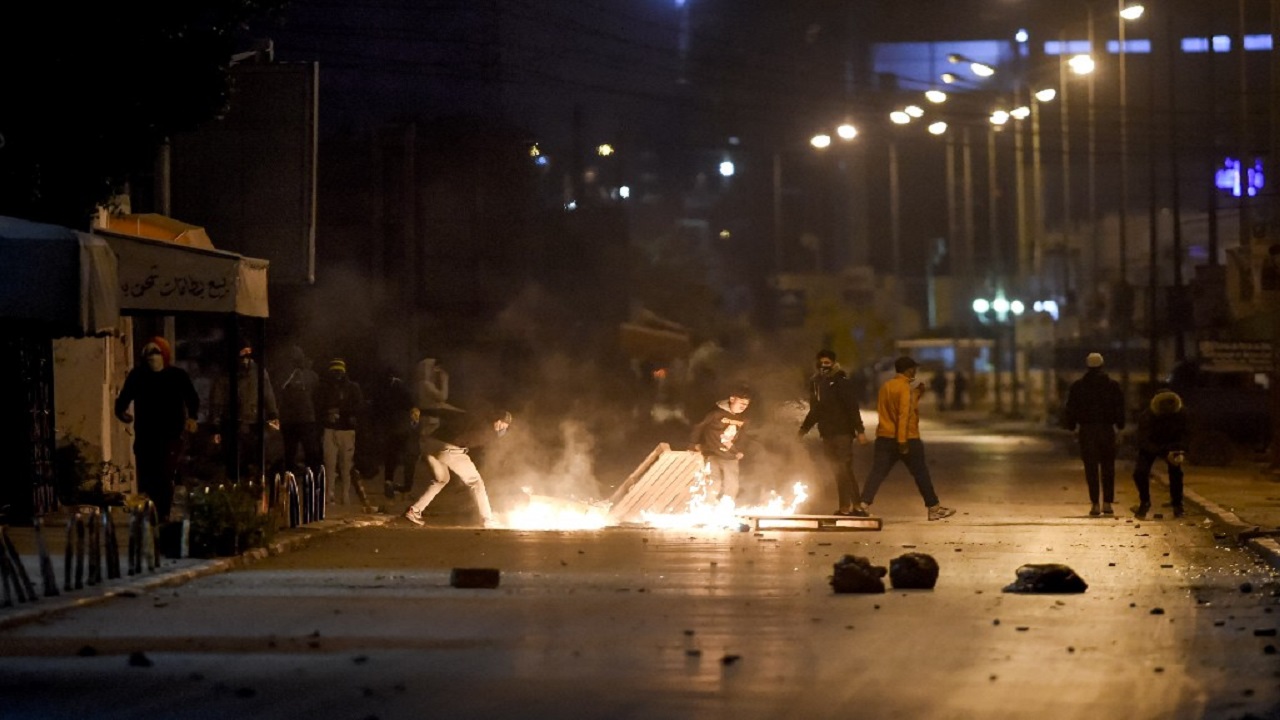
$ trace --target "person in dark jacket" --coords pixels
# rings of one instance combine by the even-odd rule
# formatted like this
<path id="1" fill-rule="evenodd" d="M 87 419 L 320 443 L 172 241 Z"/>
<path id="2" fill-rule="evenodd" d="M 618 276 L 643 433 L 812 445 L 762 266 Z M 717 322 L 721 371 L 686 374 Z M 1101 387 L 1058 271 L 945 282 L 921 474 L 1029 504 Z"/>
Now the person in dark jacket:
<path id="1" fill-rule="evenodd" d="M 375 464 L 380 464 L 384 483 L 384 495 L 389 499 L 394 499 L 396 492 L 406 493 L 412 488 L 419 449 L 417 439 L 420 417 L 410 387 L 395 371 L 388 368 L 384 371 L 382 380 L 371 392 L 369 407 L 369 421 L 365 424 L 372 432 L 372 449 L 376 454 Z M 403 478 L 400 483 L 396 483 L 396 471 L 403 468 Z M 365 446 L 366 442 L 362 437 L 360 445 Z"/>
<path id="2" fill-rule="evenodd" d="M 803 437 L 816 425 L 823 444 L 824 452 L 834 474 L 840 507 L 832 514 L 865 517 L 870 513 L 860 508 L 862 500 L 853 467 L 853 448 L 855 440 L 860 446 L 868 444 L 860 411 L 856 388 L 836 361 L 836 355 L 832 350 L 823 349 L 816 354 L 816 372 L 809 380 L 809 409 L 799 429 L 799 436 Z"/>
<path id="3" fill-rule="evenodd" d="M 263 443 L 266 430 L 258 425 L 262 418 L 272 430 L 279 430 L 279 414 L 275 396 L 269 375 L 263 369 L 261 390 L 262 404 L 261 418 L 259 409 L 259 371 L 250 342 L 242 341 L 238 350 L 238 359 L 235 367 L 237 416 L 232 419 L 230 379 L 222 376 L 217 378 L 211 389 L 209 418 L 219 424 L 220 429 L 214 437 L 214 443 L 220 445 L 234 432 L 237 439 L 238 466 L 242 478 L 258 479 L 262 472 Z M 237 465 L 228 457 L 228 469 L 229 475 Z"/>
<path id="4" fill-rule="evenodd" d="M 1091 504 L 1090 515 L 1113 514 L 1116 449 L 1116 432 L 1125 428 L 1125 414 L 1123 392 L 1118 382 L 1108 376 L 1102 368 L 1104 361 L 1100 353 L 1091 353 L 1086 357 L 1087 372 L 1069 387 L 1061 425 L 1068 430 L 1077 431 L 1078 440 Z"/>
<path id="5" fill-rule="evenodd" d="M 166 522 L 169 518 L 180 460 L 185 446 L 186 434 L 196 432 L 199 398 L 188 372 L 172 365 L 172 350 L 163 337 L 153 337 L 142 348 L 143 363 L 130 371 L 114 404 L 114 413 L 121 422 L 134 424 L 134 447 L 139 491 L 149 497 L 155 504 L 159 522 Z"/>
<path id="6" fill-rule="evenodd" d="M 1138 454 L 1132 474 L 1139 497 L 1139 504 L 1132 509 L 1137 517 L 1144 518 L 1150 508 L 1150 470 L 1157 459 L 1163 459 L 1167 467 L 1171 508 L 1175 517 L 1183 517 L 1183 464 L 1188 446 L 1189 426 L 1187 414 L 1181 397 L 1173 391 L 1166 390 L 1157 393 L 1138 417 L 1136 439 Z"/>
<path id="7" fill-rule="evenodd" d="M 285 469 L 290 470 L 294 469 L 300 450 L 304 465 L 314 473 L 318 473 L 323 462 L 314 399 L 320 377 L 311 368 L 311 362 L 300 347 L 294 346 L 289 351 L 289 369 L 280 387 L 279 412 L 284 451 Z"/>
<path id="8" fill-rule="evenodd" d="M 702 455 L 712 487 L 716 488 L 718 501 L 726 498 L 735 502 L 739 491 L 740 461 L 744 456 L 743 449 L 745 438 L 744 427 L 747 421 L 745 414 L 751 402 L 751 391 L 744 385 L 730 391 L 728 398 L 719 402 L 693 429 L 690 442 Z"/>
<path id="9" fill-rule="evenodd" d="M 441 422 L 433 433 L 422 439 L 422 452 L 432 473 L 432 478 L 425 492 L 404 513 L 404 518 L 417 525 L 423 525 L 422 513 L 455 474 L 466 485 L 474 500 L 484 527 L 495 527 L 495 522 L 483 479 L 472 459 L 470 453 L 505 435 L 512 422 L 512 414 L 503 410 L 474 414 L 444 410 L 436 410 L 441 416 Z"/>
<path id="10" fill-rule="evenodd" d="M 315 404 L 322 428 L 322 447 L 330 502 L 349 504 L 352 488 L 363 503 L 366 499 L 363 489 L 355 475 L 354 466 L 359 419 L 363 411 L 364 401 L 360 386 L 348 378 L 346 361 L 341 358 L 334 358 L 329 363 L 326 375 L 317 386 Z"/>

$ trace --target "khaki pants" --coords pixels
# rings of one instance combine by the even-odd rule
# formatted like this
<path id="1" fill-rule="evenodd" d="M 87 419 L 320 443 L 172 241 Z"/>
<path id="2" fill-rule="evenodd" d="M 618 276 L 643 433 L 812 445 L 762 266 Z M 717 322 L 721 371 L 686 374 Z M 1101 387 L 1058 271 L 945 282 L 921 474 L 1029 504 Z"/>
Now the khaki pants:
<path id="1" fill-rule="evenodd" d="M 355 444 L 355 431 L 324 428 L 322 437 L 323 455 L 330 498 L 334 500 L 340 499 L 343 504 L 349 503 L 351 490 L 355 481 L 353 475 Z"/>
<path id="2" fill-rule="evenodd" d="M 491 521 L 492 511 L 482 477 L 469 455 L 467 449 L 429 438 L 423 442 L 424 457 L 432 473 L 427 489 L 411 507 L 415 512 L 421 513 L 443 489 L 454 473 L 466 485 L 472 496 L 482 520 L 486 522 Z"/>

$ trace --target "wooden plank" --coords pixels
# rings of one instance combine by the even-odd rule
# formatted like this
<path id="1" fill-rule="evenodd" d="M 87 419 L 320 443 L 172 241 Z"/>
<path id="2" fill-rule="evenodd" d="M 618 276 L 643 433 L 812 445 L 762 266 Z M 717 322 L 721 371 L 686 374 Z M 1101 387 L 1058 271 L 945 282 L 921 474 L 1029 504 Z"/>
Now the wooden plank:
<path id="1" fill-rule="evenodd" d="M 748 521 L 754 531 L 771 530 L 850 531 L 882 531 L 882 519 L 878 517 L 855 517 L 832 515 L 781 515 L 742 514 L 738 516 Z"/>
<path id="2" fill-rule="evenodd" d="M 665 449 L 655 458 L 653 454 L 637 470 L 640 474 L 630 485 L 627 492 L 611 506 L 610 517 L 621 520 L 638 520 L 642 512 L 668 513 L 687 508 L 690 491 L 694 480 L 694 476 L 702 461 L 700 454 L 693 451 L 672 451 L 664 444 L 659 447 Z"/>

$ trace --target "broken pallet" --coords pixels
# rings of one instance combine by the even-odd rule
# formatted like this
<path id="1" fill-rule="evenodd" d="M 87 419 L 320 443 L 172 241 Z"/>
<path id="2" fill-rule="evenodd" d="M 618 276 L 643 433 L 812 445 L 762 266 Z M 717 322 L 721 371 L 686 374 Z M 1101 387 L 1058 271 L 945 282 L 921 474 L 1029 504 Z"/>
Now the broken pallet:
<path id="1" fill-rule="evenodd" d="M 753 531 L 772 530 L 860 531 L 881 531 L 883 521 L 878 517 L 854 517 L 838 515 L 784 515 L 742 514 L 738 516 L 750 525 Z"/>

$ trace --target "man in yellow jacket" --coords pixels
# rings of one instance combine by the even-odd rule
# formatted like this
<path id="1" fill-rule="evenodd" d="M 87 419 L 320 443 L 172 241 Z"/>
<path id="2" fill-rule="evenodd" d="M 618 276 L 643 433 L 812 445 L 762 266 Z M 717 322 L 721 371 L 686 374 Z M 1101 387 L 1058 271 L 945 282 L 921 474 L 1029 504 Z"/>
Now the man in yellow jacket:
<path id="1" fill-rule="evenodd" d="M 919 434 L 919 400 L 924 391 L 923 385 L 915 383 L 918 365 L 911 357 L 903 356 L 894 361 L 896 376 L 883 384 L 878 393 L 878 423 L 875 440 L 873 464 L 863 491 L 862 510 L 868 510 L 882 482 L 899 459 L 904 461 L 915 482 L 928 511 L 928 521 L 941 520 L 954 514 L 955 510 L 941 505 L 933 486 L 925 458 L 924 446 Z"/>

